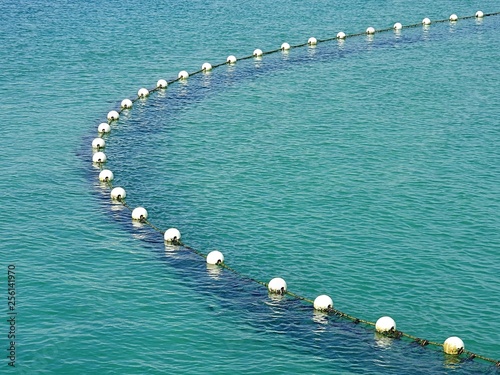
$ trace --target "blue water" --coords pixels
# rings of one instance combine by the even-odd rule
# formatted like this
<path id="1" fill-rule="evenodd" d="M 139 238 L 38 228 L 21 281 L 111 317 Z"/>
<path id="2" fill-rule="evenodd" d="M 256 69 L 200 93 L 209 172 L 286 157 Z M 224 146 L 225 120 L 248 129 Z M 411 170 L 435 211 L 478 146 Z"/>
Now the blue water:
<path id="1" fill-rule="evenodd" d="M 337 309 L 371 322 L 390 314 L 401 331 L 439 343 L 456 334 L 464 340 L 466 349 L 500 361 L 498 264 L 500 255 L 500 160 L 498 106 L 499 98 L 500 16 L 413 28 L 319 44 L 314 48 L 302 47 L 218 68 L 207 75 L 199 74 L 135 104 L 113 127 L 105 150 L 118 185 L 126 187 L 128 205 L 147 207 L 152 222 L 160 228 L 179 227 L 185 243 L 205 253 L 217 248 L 224 253 L 227 264 L 243 274 L 265 282 L 283 276 L 290 290 L 313 300 L 318 294 L 330 294 Z M 0 103 L 1 158 L 1 274 L 7 296 L 7 265 L 16 266 L 16 368 L 9 367 L 6 356 L 0 362 L 1 372 L 26 374 L 153 373 L 343 373 L 498 373 L 488 361 L 456 361 L 432 347 L 422 348 L 406 340 L 380 339 L 369 327 L 312 312 L 310 304 L 287 297 L 273 300 L 262 286 L 225 270 L 209 272 L 202 258 L 186 250 L 169 251 L 154 229 L 132 225 L 128 209 L 110 202 L 108 190 L 99 184 L 90 146 L 98 124 L 125 98 L 135 98 L 140 87 L 154 88 L 157 79 L 174 79 L 180 70 L 197 71 L 205 61 L 220 63 L 229 55 L 249 56 L 256 47 L 269 52 L 284 43 L 302 44 L 311 36 L 321 39 L 335 36 L 337 32 L 362 33 L 367 27 L 386 28 L 397 22 L 412 24 L 427 16 L 433 20 L 499 10 L 495 2 L 372 2 L 290 2 L 286 4 L 251 1 L 240 4 L 228 1 L 161 4 L 152 1 L 54 2 L 36 1 L 0 2 L 0 81 L 4 94 Z M 8 324 L 3 318 L 1 349 L 9 349 Z M 7 313 L 6 297 L 1 310 Z"/>

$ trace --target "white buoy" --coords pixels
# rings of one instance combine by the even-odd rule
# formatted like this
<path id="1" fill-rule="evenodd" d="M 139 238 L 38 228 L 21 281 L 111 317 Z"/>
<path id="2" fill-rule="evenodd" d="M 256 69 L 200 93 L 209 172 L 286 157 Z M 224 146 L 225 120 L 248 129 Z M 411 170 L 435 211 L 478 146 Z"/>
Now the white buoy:
<path id="1" fill-rule="evenodd" d="M 121 104 L 121 108 L 125 109 L 129 109 L 132 108 L 133 104 L 131 100 L 129 99 L 126 99 L 122 100 Z"/>
<path id="2" fill-rule="evenodd" d="M 189 73 L 186 71 L 184 70 L 179 72 L 178 77 L 180 79 L 187 79 L 189 77 Z"/>
<path id="3" fill-rule="evenodd" d="M 147 98 L 145 97 L 149 96 L 149 90 L 145 88 L 142 88 L 138 90 L 138 97 L 143 98 Z"/>
<path id="4" fill-rule="evenodd" d="M 113 180 L 114 179 L 114 175 L 112 171 L 107 169 L 105 169 L 101 171 L 99 175 L 99 180 L 103 182 L 109 182 Z"/>
<path id="5" fill-rule="evenodd" d="M 234 55 L 231 55 L 227 57 L 226 62 L 230 64 L 232 64 L 236 63 L 237 59 Z"/>
<path id="6" fill-rule="evenodd" d="M 377 332 L 383 333 L 385 332 L 389 332 L 393 330 L 396 330 L 396 325 L 395 321 L 389 316 L 385 316 L 378 319 L 375 327 Z"/>
<path id="7" fill-rule="evenodd" d="M 287 285 L 284 279 L 280 278 L 274 278 L 269 282 L 268 287 L 269 292 L 279 294 L 285 294 L 285 293 L 287 289 Z"/>
<path id="8" fill-rule="evenodd" d="M 202 65 L 201 70 L 206 72 L 212 70 L 212 65 L 210 63 L 206 62 Z"/>
<path id="9" fill-rule="evenodd" d="M 222 253 L 220 251 L 214 250 L 215 251 L 211 251 L 207 256 L 206 260 L 207 264 L 216 265 L 216 264 L 220 264 L 224 262 L 224 257 Z"/>
<path id="10" fill-rule="evenodd" d="M 375 32 L 375 28 L 373 27 L 368 27 L 366 30 L 366 34 L 374 34 Z"/>
<path id="11" fill-rule="evenodd" d="M 159 88 L 163 89 L 167 87 L 168 85 L 167 81 L 163 79 L 161 79 L 157 81 L 157 85 L 155 85 Z"/>
<path id="12" fill-rule="evenodd" d="M 317 43 L 317 39 L 314 37 L 310 37 L 308 40 L 308 44 L 311 45 L 316 45 Z"/>
<path id="13" fill-rule="evenodd" d="M 95 138 L 92 142 L 92 148 L 97 150 L 102 149 L 105 147 L 105 140 L 99 137 L 97 138 Z"/>
<path id="14" fill-rule="evenodd" d="M 321 311 L 323 311 L 328 310 L 333 308 L 333 300 L 327 295 L 319 295 L 314 301 L 314 309 Z"/>
<path id="15" fill-rule="evenodd" d="M 126 192 L 123 188 L 119 187 L 116 187 L 112 189 L 110 195 L 113 200 L 121 201 L 122 200 L 126 198 Z"/>
<path id="16" fill-rule="evenodd" d="M 484 13 L 483 12 L 479 10 L 479 11 L 476 12 L 475 15 L 476 18 L 482 18 L 484 17 Z"/>
<path id="17" fill-rule="evenodd" d="M 396 30 L 401 30 L 403 26 L 402 25 L 402 24 L 398 22 L 394 24 L 393 28 Z"/>
<path id="18" fill-rule="evenodd" d="M 169 228 L 164 234 L 164 240 L 167 242 L 176 242 L 180 240 L 181 239 L 181 235 L 179 230 L 175 228 Z"/>
<path id="19" fill-rule="evenodd" d="M 131 215 L 133 220 L 140 220 L 147 219 L 148 217 L 148 213 L 146 209 L 142 207 L 138 207 L 133 210 Z"/>
<path id="20" fill-rule="evenodd" d="M 431 20 L 430 19 L 426 17 L 426 18 L 423 19 L 422 22 L 423 25 L 429 25 L 431 24 Z"/>
<path id="21" fill-rule="evenodd" d="M 97 129 L 99 133 L 109 133 L 111 130 L 111 128 L 109 124 L 107 123 L 101 123 L 100 125 L 99 123 L 98 129 Z"/>
<path id="22" fill-rule="evenodd" d="M 344 39 L 346 38 L 346 34 L 344 32 L 340 31 L 341 32 L 338 32 L 336 36 L 338 40 L 339 39 Z"/>
<path id="23" fill-rule="evenodd" d="M 102 163 L 106 162 L 107 159 L 105 153 L 103 152 L 97 152 L 93 154 L 93 162 L 96 163 Z"/>
<path id="24" fill-rule="evenodd" d="M 263 51 L 260 49 L 255 49 L 253 53 L 253 56 L 256 57 L 261 57 L 263 55 Z"/>
<path id="25" fill-rule="evenodd" d="M 458 16 L 455 14 L 451 14 L 449 18 L 450 21 L 454 22 L 458 20 Z"/>
<path id="26" fill-rule="evenodd" d="M 110 121 L 114 121 L 119 119 L 119 114 L 118 112 L 113 110 L 108 113 L 107 118 Z"/>
<path id="27" fill-rule="evenodd" d="M 446 339 L 443 345 L 444 352 L 447 354 L 455 355 L 460 354 L 464 351 L 464 344 L 462 340 L 458 337 L 454 336 L 455 337 L 450 337 Z"/>
<path id="28" fill-rule="evenodd" d="M 290 50 L 291 47 L 289 43 L 285 42 L 283 44 L 282 42 L 281 49 L 281 50 L 288 51 L 286 50 Z"/>

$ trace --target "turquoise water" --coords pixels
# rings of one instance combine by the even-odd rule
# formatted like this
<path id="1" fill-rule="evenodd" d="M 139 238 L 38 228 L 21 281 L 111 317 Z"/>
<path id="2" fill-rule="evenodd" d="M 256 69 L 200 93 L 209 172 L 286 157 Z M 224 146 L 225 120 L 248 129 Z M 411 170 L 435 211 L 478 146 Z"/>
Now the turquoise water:
<path id="1" fill-rule="evenodd" d="M 283 277 L 292 291 L 309 298 L 328 293 L 339 310 L 373 322 L 384 314 L 394 317 L 400 330 L 438 343 L 453 335 L 463 338 L 467 350 L 500 360 L 497 271 L 500 243 L 498 84 L 500 17 L 494 16 L 479 22 L 473 19 L 402 30 L 400 36 L 390 32 L 319 44 L 316 48 L 304 47 L 215 69 L 210 75 L 197 75 L 139 103 L 113 127 L 106 150 L 117 184 L 126 187 L 130 206 L 144 205 L 159 228 L 178 227 L 185 243 L 201 251 L 222 250 L 228 264 L 244 274 L 266 282 L 273 277 Z M 151 2 L 88 2 L 83 6 L 64 1 L 2 2 L 0 21 L 0 82 L 5 91 L 0 106 L 3 139 L 1 177 L 2 280 L 7 280 L 7 265 L 16 266 L 16 369 L 8 368 L 8 358 L 1 360 L 2 373 L 175 373 L 186 374 L 211 373 L 497 373 L 490 364 L 477 361 L 457 363 L 433 348 L 420 348 L 407 341 L 376 340 L 372 330 L 343 320 L 313 315 L 310 305 L 288 297 L 280 301 L 270 299 L 264 287 L 228 272 L 208 273 L 202 258 L 187 251 L 166 251 L 161 237 L 151 229 L 132 226 L 128 210 L 109 203 L 108 192 L 97 183 L 98 170 L 92 166 L 90 143 L 109 110 L 118 108 L 122 98 L 134 98 L 139 87 L 153 87 L 159 78 L 173 79 L 180 70 L 197 71 L 203 62 L 220 63 L 229 55 L 249 56 L 256 47 L 268 52 L 284 43 L 304 44 L 310 36 L 329 38 L 341 30 L 351 33 L 392 26 L 394 22 L 417 23 L 424 17 L 439 19 L 497 10 L 495 2 L 419 2 L 418 6 L 395 2 L 295 2 L 270 4 L 258 1 L 166 4 Z M 5 333 L 0 341 L 6 350 L 9 343 Z"/>

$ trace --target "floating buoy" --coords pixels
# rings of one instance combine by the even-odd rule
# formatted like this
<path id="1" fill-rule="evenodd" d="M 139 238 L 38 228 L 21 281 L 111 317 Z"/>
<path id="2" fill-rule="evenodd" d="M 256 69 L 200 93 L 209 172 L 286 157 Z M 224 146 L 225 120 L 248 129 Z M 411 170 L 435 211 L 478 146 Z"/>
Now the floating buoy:
<path id="1" fill-rule="evenodd" d="M 216 265 L 216 264 L 220 264 L 224 262 L 224 257 L 222 253 L 220 251 L 214 250 L 215 251 L 211 251 L 207 256 L 206 260 L 207 264 Z"/>
<path id="2" fill-rule="evenodd" d="M 285 294 L 285 293 L 287 289 L 287 285 L 284 279 L 280 278 L 274 278 L 269 282 L 268 287 L 269 292 L 279 294 Z"/>
<path id="3" fill-rule="evenodd" d="M 96 163 L 102 163 L 106 162 L 106 158 L 107 160 L 105 153 L 101 152 L 97 152 L 93 154 L 93 162 Z"/>
<path id="4" fill-rule="evenodd" d="M 402 24 L 398 22 L 394 24 L 393 28 L 396 30 L 401 30 L 403 26 L 402 25 Z"/>
<path id="5" fill-rule="evenodd" d="M 97 150 L 102 149 L 105 147 L 105 143 L 104 139 L 100 138 L 95 138 L 92 142 L 92 148 Z"/>
<path id="6" fill-rule="evenodd" d="M 368 27 L 366 30 L 366 34 L 374 34 L 375 32 L 375 28 L 373 27 Z"/>
<path id="7" fill-rule="evenodd" d="M 457 21 L 458 20 L 458 16 L 456 14 L 452 14 L 451 16 L 450 14 L 449 20 L 453 22 Z"/>
<path id="8" fill-rule="evenodd" d="M 345 33 L 341 31 L 342 32 L 338 32 L 336 36 L 339 39 L 344 39 L 346 38 L 346 34 Z"/>
<path id="9" fill-rule="evenodd" d="M 385 316 L 378 319 L 375 326 L 377 332 L 383 333 L 388 332 L 395 330 L 396 330 L 396 324 L 394 320 L 390 317 L 389 316 Z"/>
<path id="10" fill-rule="evenodd" d="M 431 20 L 429 18 L 425 18 L 422 20 L 422 24 L 425 25 L 429 25 L 431 24 Z"/>
<path id="11" fill-rule="evenodd" d="M 255 49 L 253 53 L 253 56 L 256 57 L 261 57 L 263 55 L 263 51 L 260 49 Z"/>
<path id="12" fill-rule="evenodd" d="M 180 240 L 181 239 L 181 235 L 179 230 L 175 228 L 169 228 L 164 234 L 164 240 L 167 242 L 176 242 Z"/>
<path id="13" fill-rule="evenodd" d="M 146 209 L 142 207 L 138 207 L 133 210 L 131 215 L 133 220 L 140 220 L 147 219 L 148 215 L 148 213 Z"/>
<path id="14" fill-rule="evenodd" d="M 209 63 L 207 62 L 203 64 L 201 69 L 206 72 L 212 70 L 212 65 Z"/>
<path id="15" fill-rule="evenodd" d="M 110 111 L 107 116 L 107 119 L 110 121 L 114 121 L 119 119 L 119 113 L 116 111 Z"/>
<path id="16" fill-rule="evenodd" d="M 183 70 L 179 72 L 178 77 L 180 79 L 187 79 L 189 77 L 189 73 L 188 72 Z"/>
<path id="17" fill-rule="evenodd" d="M 447 354 L 455 355 L 460 354 L 464 351 L 464 344 L 462 340 L 458 337 L 454 336 L 455 337 L 450 337 L 446 339 L 443 345 L 444 352 Z"/>
<path id="18" fill-rule="evenodd" d="M 282 50 L 286 51 L 289 50 L 291 48 L 290 44 L 286 42 L 284 42 L 283 44 L 282 42 L 281 49 Z"/>
<path id="19" fill-rule="evenodd" d="M 328 310 L 333 308 L 333 300 L 327 295 L 321 295 L 315 298 L 313 305 L 315 310 L 323 311 Z"/>
<path id="20" fill-rule="evenodd" d="M 111 128 L 109 124 L 107 123 L 100 123 L 98 127 L 98 132 L 101 133 L 109 133 L 111 130 Z"/>
<path id="21" fill-rule="evenodd" d="M 235 56 L 233 55 L 231 55 L 227 57 L 226 62 L 230 64 L 232 64 L 236 63 L 237 60 Z"/>
<path id="22" fill-rule="evenodd" d="M 138 97 L 143 98 L 147 98 L 145 97 L 149 96 L 149 90 L 145 88 L 142 88 L 138 90 Z"/>
<path id="23" fill-rule="evenodd" d="M 479 11 L 476 12 L 475 15 L 476 18 L 482 18 L 484 17 L 484 13 L 483 12 L 479 10 Z"/>
<path id="24" fill-rule="evenodd" d="M 310 37 L 308 40 L 308 44 L 311 45 L 316 45 L 317 43 L 317 39 L 314 37 Z"/>
<path id="25" fill-rule="evenodd" d="M 101 171 L 99 175 L 99 180 L 103 182 L 109 182 L 113 180 L 114 178 L 113 172 L 111 170 L 105 169 Z"/>
<path id="26" fill-rule="evenodd" d="M 121 201 L 122 200 L 126 198 L 126 192 L 123 188 L 119 187 L 116 187 L 112 189 L 110 195 L 113 200 Z"/>
<path id="27" fill-rule="evenodd" d="M 155 85 L 159 88 L 163 89 L 167 87 L 168 85 L 167 81 L 163 79 L 161 79 L 157 81 L 157 85 Z"/>
<path id="28" fill-rule="evenodd" d="M 132 108 L 133 103 L 132 102 L 130 99 L 126 99 L 122 100 L 121 104 L 121 108 L 125 109 L 129 109 Z"/>

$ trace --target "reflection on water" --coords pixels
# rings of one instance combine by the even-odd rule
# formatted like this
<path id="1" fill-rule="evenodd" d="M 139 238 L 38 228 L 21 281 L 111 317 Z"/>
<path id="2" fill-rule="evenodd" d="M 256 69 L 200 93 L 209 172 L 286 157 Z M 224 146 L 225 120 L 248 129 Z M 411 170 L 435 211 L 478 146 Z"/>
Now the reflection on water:
<path id="1" fill-rule="evenodd" d="M 451 369 L 455 369 L 459 368 L 459 365 L 465 360 L 459 356 L 446 354 L 443 353 L 444 359 L 443 363 L 445 368 Z"/>
<path id="2" fill-rule="evenodd" d="M 376 346 L 382 349 L 389 349 L 392 345 L 394 339 L 380 333 L 376 332 L 375 331 L 374 336 Z"/>

